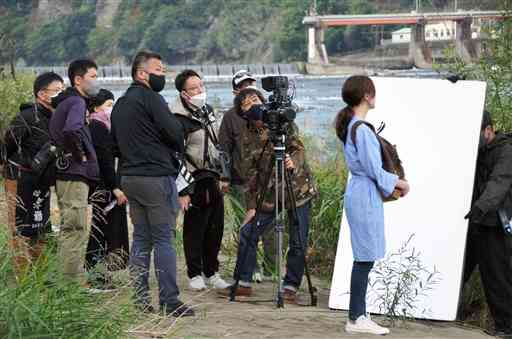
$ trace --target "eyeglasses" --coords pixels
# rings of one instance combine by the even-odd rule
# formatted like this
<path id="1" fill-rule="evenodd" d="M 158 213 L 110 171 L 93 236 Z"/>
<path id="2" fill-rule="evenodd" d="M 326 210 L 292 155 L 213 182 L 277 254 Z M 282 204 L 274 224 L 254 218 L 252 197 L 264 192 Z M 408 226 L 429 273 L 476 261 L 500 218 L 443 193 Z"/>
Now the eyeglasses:
<path id="1" fill-rule="evenodd" d="M 47 88 L 43 89 L 43 91 L 53 94 L 55 94 L 60 92 L 64 89 L 62 88 Z"/>

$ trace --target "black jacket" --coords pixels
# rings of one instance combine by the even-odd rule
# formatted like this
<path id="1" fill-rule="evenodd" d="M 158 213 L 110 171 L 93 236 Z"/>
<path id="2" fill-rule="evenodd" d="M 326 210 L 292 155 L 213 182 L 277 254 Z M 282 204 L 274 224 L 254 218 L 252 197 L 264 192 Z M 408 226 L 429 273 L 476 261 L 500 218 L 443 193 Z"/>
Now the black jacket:
<path id="1" fill-rule="evenodd" d="M 184 137 L 182 125 L 170 111 L 167 104 L 162 96 L 140 83 L 134 82 L 128 89 L 123 97 L 119 98 L 114 107 L 112 114 L 112 135 L 123 159 L 120 171 L 121 176 L 177 176 L 179 165 L 176 159 L 182 157 L 184 150 Z"/>
<path id="2" fill-rule="evenodd" d="M 49 123 L 52 113 L 50 110 L 39 104 L 24 104 L 20 106 L 20 111 L 11 122 L 4 138 L 7 154 L 7 158 L 17 163 L 23 168 L 30 170 L 31 161 L 44 144 L 50 140 L 49 129 Z"/>
<path id="3" fill-rule="evenodd" d="M 504 207 L 509 217 L 512 217 L 512 137 L 501 133 L 497 133 L 495 138 L 492 142 L 479 152 L 478 157 L 473 196 L 472 212 L 473 214 L 470 220 L 473 223 L 488 226 L 499 226 L 500 222 L 497 213 L 498 208 Z"/>
<path id="4" fill-rule="evenodd" d="M 116 155 L 112 137 L 110 132 L 105 124 L 97 120 L 92 119 L 89 124 L 89 128 L 91 133 L 93 143 L 96 153 L 100 172 L 100 176 L 98 184 L 98 189 L 105 189 L 111 191 L 116 188 L 120 187 L 120 181 L 117 175 L 116 176 L 115 161 Z"/>
<path id="5" fill-rule="evenodd" d="M 231 183 L 237 185 L 243 185 L 246 180 L 241 168 L 242 158 L 241 144 L 243 135 L 247 129 L 247 121 L 238 115 L 234 108 L 230 108 L 223 116 L 219 131 L 219 141 L 222 148 L 230 156 L 231 162 L 231 167 L 230 171 L 231 175 Z"/>

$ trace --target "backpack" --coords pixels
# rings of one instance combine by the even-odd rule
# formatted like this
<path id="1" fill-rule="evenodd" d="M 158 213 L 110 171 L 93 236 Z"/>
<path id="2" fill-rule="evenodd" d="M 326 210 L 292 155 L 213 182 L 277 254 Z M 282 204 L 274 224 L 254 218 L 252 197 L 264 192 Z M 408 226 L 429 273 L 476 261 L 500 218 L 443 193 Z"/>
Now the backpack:
<path id="1" fill-rule="evenodd" d="M 392 144 L 387 140 L 379 135 L 383 128 L 382 126 L 377 133 L 373 125 L 365 121 L 360 120 L 355 122 L 351 130 L 351 138 L 357 152 L 356 139 L 356 130 L 361 124 L 365 124 L 373 131 L 377 138 L 380 145 L 382 160 L 383 163 L 382 168 L 386 171 L 390 173 L 396 174 L 400 179 L 405 179 L 405 173 L 395 145 Z M 385 196 L 381 191 L 381 195 L 384 202 L 394 201 L 399 199 L 401 195 L 400 191 L 396 188 L 390 196 Z"/>

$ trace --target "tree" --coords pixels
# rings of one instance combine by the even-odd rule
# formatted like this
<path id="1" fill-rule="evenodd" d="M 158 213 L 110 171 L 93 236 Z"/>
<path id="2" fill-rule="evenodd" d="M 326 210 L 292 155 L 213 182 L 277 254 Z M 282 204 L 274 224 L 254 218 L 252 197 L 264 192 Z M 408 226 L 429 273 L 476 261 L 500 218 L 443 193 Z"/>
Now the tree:
<path id="1" fill-rule="evenodd" d="M 504 12 L 503 18 L 497 21 L 484 30 L 490 38 L 483 42 L 483 52 L 481 57 L 474 63 L 466 63 L 459 57 L 455 53 L 453 49 L 447 51 L 447 56 L 450 63 L 445 65 L 450 71 L 467 79 L 481 80 L 487 82 L 487 93 L 486 106 L 491 113 L 496 123 L 498 129 L 505 131 L 512 131 L 512 30 L 512 2 L 508 0 L 499 0 L 500 9 Z"/>

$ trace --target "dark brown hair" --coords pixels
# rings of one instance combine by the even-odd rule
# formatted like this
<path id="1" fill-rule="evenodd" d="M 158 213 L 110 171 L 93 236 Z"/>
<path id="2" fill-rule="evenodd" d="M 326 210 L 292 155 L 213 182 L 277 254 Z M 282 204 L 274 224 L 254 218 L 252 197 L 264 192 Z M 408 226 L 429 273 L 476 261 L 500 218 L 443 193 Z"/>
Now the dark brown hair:
<path id="1" fill-rule="evenodd" d="M 179 92 L 183 91 L 187 80 L 192 77 L 196 77 L 200 79 L 201 79 L 200 75 L 195 71 L 190 69 L 186 69 L 179 73 L 175 78 L 174 83 L 175 81 L 175 86 L 178 91 Z"/>
<path id="2" fill-rule="evenodd" d="M 235 112 L 240 116 L 243 114 L 241 106 L 244 99 L 252 95 L 257 95 L 260 99 L 263 104 L 265 101 L 265 99 L 262 93 L 258 90 L 254 88 L 244 88 L 246 89 L 241 90 L 239 94 L 234 98 L 234 104 Z"/>
<path id="3" fill-rule="evenodd" d="M 358 106 L 363 100 L 365 95 L 375 96 L 376 92 L 373 82 L 369 77 L 361 75 L 356 75 L 348 78 L 345 82 L 342 89 L 342 99 L 348 105 L 338 112 L 335 121 L 335 127 L 338 138 L 344 143 L 346 142 L 348 131 L 348 126 L 354 115 L 353 107 Z"/>
<path id="4" fill-rule="evenodd" d="M 68 76 L 71 86 L 74 87 L 75 85 L 75 77 L 77 76 L 84 77 L 87 72 L 91 69 L 96 69 L 97 71 L 98 67 L 97 65 L 93 60 L 87 59 L 79 59 L 71 62 L 68 68 Z"/>

